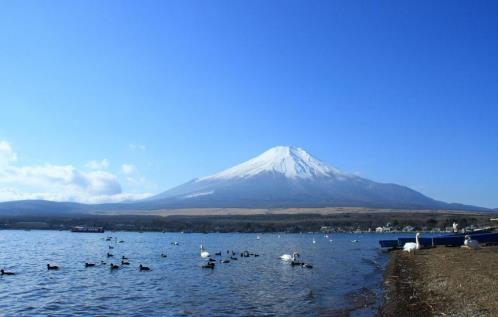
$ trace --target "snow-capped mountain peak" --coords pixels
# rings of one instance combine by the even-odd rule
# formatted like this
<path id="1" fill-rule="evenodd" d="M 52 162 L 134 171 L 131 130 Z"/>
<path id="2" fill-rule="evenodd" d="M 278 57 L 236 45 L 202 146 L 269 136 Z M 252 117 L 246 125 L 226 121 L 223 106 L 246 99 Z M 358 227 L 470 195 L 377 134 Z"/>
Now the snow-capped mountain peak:
<path id="1" fill-rule="evenodd" d="M 211 176 L 200 178 L 196 181 L 239 178 L 245 178 L 269 172 L 283 175 L 289 178 L 309 178 L 329 176 L 345 177 L 348 175 L 341 172 L 337 169 L 315 158 L 301 148 L 289 146 L 277 146 L 268 150 L 256 157 L 233 167 Z"/>

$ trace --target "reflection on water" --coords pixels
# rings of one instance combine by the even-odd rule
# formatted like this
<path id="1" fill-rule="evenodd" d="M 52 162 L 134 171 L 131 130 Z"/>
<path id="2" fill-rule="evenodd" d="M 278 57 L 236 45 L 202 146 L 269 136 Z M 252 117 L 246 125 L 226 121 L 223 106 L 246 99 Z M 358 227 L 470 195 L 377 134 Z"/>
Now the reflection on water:
<path id="1" fill-rule="evenodd" d="M 379 252 L 377 240 L 390 235 L 360 234 L 331 234 L 326 238 L 320 234 L 263 234 L 258 241 L 255 234 L 199 234 L 108 232 L 103 234 L 50 231 L 0 231 L 0 266 L 18 274 L 0 278 L 0 312 L 7 315 L 106 315 L 111 314 L 133 316 L 246 316 L 250 315 L 371 316 L 379 303 L 383 270 L 388 259 L 387 255 Z M 214 270 L 200 268 L 206 262 L 199 255 L 199 244 L 204 245 L 214 259 L 228 258 L 226 250 L 258 252 L 259 257 L 240 258 L 227 264 L 217 263 Z M 305 261 L 313 264 L 313 269 L 294 267 L 280 261 L 277 256 L 297 250 Z M 130 265 L 111 272 L 109 263 L 119 263 L 122 255 L 128 257 Z M 47 271 L 46 263 L 53 263 L 61 266 L 59 271 Z M 151 272 L 138 272 L 139 264 L 150 266 Z M 117 237 L 122 243 L 104 241 L 107 236 Z M 98 263 L 97 267 L 85 268 L 84 262 Z M 223 257 L 214 257 L 214 253 L 220 251 Z M 106 258 L 107 252 L 111 252 L 115 257 Z M 171 241 L 179 241 L 179 246 L 172 245 Z M 167 253 L 167 258 L 161 257 L 161 253 Z M 358 239 L 359 243 L 352 243 L 352 239 Z M 99 265 L 102 260 L 107 265 Z"/>

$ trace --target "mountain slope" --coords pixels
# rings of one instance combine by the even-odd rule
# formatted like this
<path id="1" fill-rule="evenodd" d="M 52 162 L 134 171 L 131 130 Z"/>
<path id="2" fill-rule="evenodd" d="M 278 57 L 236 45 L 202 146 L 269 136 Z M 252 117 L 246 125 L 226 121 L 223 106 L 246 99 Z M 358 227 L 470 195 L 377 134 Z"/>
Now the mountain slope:
<path id="1" fill-rule="evenodd" d="M 458 204 L 450 204 L 435 200 L 409 188 L 400 185 L 379 183 L 351 174 L 345 173 L 315 158 L 301 148 L 279 146 L 273 148 L 250 160 L 211 176 L 199 178 L 142 201 L 91 205 L 67 202 L 57 202 L 38 200 L 0 202 L 0 216 L 68 216 L 95 213 L 141 211 L 174 208 L 283 208 L 306 207 L 312 208 L 329 207 L 358 207 L 408 209 L 435 209 L 481 211 L 493 211 L 485 208 Z"/>
<path id="2" fill-rule="evenodd" d="M 344 173 L 333 167 L 315 158 L 301 148 L 279 146 L 273 148 L 250 160 L 211 176 L 199 178 L 147 199 L 151 203 L 158 206 L 177 208 L 206 207 L 243 207 L 250 208 L 321 207 L 350 206 L 396 208 L 422 208 L 437 209 L 448 208 L 449 204 L 432 199 L 407 187 L 394 184 L 381 184 L 355 175 Z"/>

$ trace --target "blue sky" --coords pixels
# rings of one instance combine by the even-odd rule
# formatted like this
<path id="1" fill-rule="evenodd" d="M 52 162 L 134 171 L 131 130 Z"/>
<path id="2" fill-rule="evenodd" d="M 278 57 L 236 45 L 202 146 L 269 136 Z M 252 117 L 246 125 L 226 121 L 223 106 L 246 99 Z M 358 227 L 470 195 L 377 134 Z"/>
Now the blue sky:
<path id="1" fill-rule="evenodd" d="M 437 199 L 494 207 L 498 205 L 498 1 L 96 1 L 13 1 L 1 3 L 0 12 L 0 196 L 0 200 L 38 197 L 92 202 L 139 198 L 147 193 L 156 193 L 198 176 L 209 175 L 254 156 L 275 145 L 293 145 L 302 147 L 319 158 L 339 168 L 377 181 L 404 184 Z"/>

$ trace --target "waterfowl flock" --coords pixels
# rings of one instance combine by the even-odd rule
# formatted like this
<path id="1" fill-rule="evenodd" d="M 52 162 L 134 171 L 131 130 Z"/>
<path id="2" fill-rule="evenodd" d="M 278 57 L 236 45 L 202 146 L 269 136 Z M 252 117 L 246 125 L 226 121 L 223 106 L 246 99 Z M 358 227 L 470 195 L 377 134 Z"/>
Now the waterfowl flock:
<path id="1" fill-rule="evenodd" d="M 224 264 L 228 264 L 241 258 L 259 257 L 260 255 L 257 253 L 246 250 L 242 251 L 226 250 L 226 257 L 223 256 L 224 252 L 220 251 L 214 253 L 214 258 L 201 243 L 199 256 L 207 262 L 200 267 L 204 269 L 213 269 L 216 267 L 216 263 Z M 306 268 L 313 268 L 312 264 L 301 261 L 299 253 L 295 252 L 291 254 L 293 255 L 285 254 L 279 257 L 279 259 L 285 262 L 289 262 L 293 266 L 300 266 Z M 120 262 L 115 263 L 111 262 L 109 263 L 103 260 L 100 261 L 100 266 L 108 266 L 111 271 L 118 270 L 126 266 L 131 266 L 128 256 L 122 255 L 118 258 Z M 151 271 L 151 268 L 140 263 L 138 269 L 140 272 Z M 59 266 L 50 263 L 46 264 L 47 270 L 59 270 Z M 92 268 L 98 266 L 95 262 L 84 262 L 84 268 Z M 117 238 L 108 237 L 103 239 L 106 241 L 114 241 L 116 243 L 124 243 L 124 240 L 117 240 Z M 15 275 L 16 273 L 6 271 L 2 268 L 0 271 L 0 275 Z M 108 251 L 104 254 L 107 259 L 111 259 L 115 258 L 114 254 Z M 167 258 L 167 254 L 163 252 L 159 254 L 161 258 Z M 179 246 L 179 242 L 174 241 L 170 244 L 174 246 Z M 111 245 L 108 245 L 108 250 L 113 250 L 115 246 Z M 313 244 L 316 243 L 315 239 L 312 240 Z M 258 235 L 257 240 L 262 239 Z"/>

